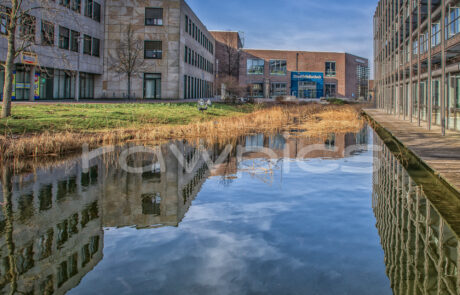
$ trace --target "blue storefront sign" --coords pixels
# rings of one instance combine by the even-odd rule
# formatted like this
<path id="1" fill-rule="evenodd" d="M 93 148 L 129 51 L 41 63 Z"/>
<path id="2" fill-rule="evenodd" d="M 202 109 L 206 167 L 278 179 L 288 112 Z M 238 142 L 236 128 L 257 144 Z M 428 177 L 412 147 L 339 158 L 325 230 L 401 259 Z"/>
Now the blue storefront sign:
<path id="1" fill-rule="evenodd" d="M 291 72 L 291 95 L 300 98 L 319 98 L 323 97 L 324 91 L 324 74 L 320 72 Z"/>

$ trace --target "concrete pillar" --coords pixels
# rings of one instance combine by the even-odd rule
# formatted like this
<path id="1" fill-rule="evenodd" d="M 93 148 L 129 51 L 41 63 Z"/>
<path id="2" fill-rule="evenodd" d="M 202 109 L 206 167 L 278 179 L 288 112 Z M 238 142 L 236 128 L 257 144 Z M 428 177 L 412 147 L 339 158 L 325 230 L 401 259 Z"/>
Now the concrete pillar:
<path id="1" fill-rule="evenodd" d="M 80 74 L 77 70 L 75 82 L 75 100 L 78 101 L 80 100 Z"/>
<path id="2" fill-rule="evenodd" d="M 265 79 L 264 82 L 264 98 L 270 98 L 270 81 L 269 79 Z"/>
<path id="3" fill-rule="evenodd" d="M 427 116 L 428 130 L 431 130 L 432 120 L 432 64 L 432 29 L 432 4 L 431 6 L 432 1 L 428 0 L 428 23 L 427 21 L 428 29 L 428 68 L 427 75 L 428 73 L 427 88 L 426 86 L 427 92 L 428 103 L 427 110 Z M 442 35 L 445 32 L 441 32 Z"/>
<path id="4" fill-rule="evenodd" d="M 418 40 L 418 55 L 417 64 L 418 78 L 417 76 L 418 83 L 417 87 L 418 87 L 417 95 L 418 95 L 417 99 L 418 103 L 417 110 L 417 114 L 418 126 L 422 125 L 421 124 L 421 45 L 420 41 L 421 35 L 421 1 L 419 0 L 417 6 L 418 4 L 417 10 L 418 8 L 418 17 L 417 22 L 418 26 L 418 34 L 417 32 Z"/>
<path id="5" fill-rule="evenodd" d="M 36 67 L 34 66 L 30 68 L 29 77 L 30 86 L 29 91 L 29 101 L 34 101 L 35 93 L 35 82 L 34 84 L 35 76 L 35 71 Z"/>
<path id="6" fill-rule="evenodd" d="M 441 109 L 441 118 L 442 134 L 445 135 L 446 129 L 446 56 L 445 23 L 445 0 L 441 0 L 441 38 L 441 56 L 442 60 L 441 62 L 442 70 L 441 85 L 440 89 L 441 93 L 440 95 L 441 103 L 440 107 Z"/>
<path id="7" fill-rule="evenodd" d="M 409 53 L 410 51 L 409 58 L 409 63 L 410 61 L 409 68 L 410 73 L 409 76 L 409 87 L 408 91 L 409 111 L 410 122 L 414 121 L 413 120 L 413 62 L 412 64 L 413 56 L 413 11 L 414 7 L 413 6 L 413 1 L 409 1 L 410 21 L 409 20 L 410 25 L 409 30 Z"/>

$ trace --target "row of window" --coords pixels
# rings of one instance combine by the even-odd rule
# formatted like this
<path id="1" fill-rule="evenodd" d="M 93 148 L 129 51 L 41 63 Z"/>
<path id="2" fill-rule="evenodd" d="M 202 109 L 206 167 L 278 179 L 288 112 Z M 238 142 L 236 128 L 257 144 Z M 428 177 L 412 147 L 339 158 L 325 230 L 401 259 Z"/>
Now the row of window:
<path id="1" fill-rule="evenodd" d="M 101 5 L 98 3 L 92 0 L 86 0 L 86 2 L 84 6 L 84 15 L 87 17 L 91 18 L 96 21 L 99 22 L 101 21 Z M 59 4 L 72 10 L 80 14 L 81 12 L 81 0 L 59 0 Z"/>
<path id="2" fill-rule="evenodd" d="M 459 33 L 460 33 L 460 8 L 456 7 L 451 7 L 448 14 L 445 19 L 446 26 L 445 29 L 445 36 L 446 40 L 449 39 Z M 421 33 L 420 40 L 414 40 L 412 47 L 412 53 L 417 56 L 418 52 L 419 46 L 420 44 L 420 53 L 423 54 L 428 52 L 428 47 L 429 35 L 427 31 Z M 432 28 L 431 43 L 432 48 L 437 46 L 441 44 L 441 22 L 439 21 L 432 24 Z M 406 60 L 407 62 L 409 59 L 409 54 L 410 52 L 408 48 L 405 52 Z M 410 47 L 406 43 L 406 48 Z"/>
<path id="3" fill-rule="evenodd" d="M 185 47 L 184 62 L 199 68 L 200 69 L 208 72 L 212 74 L 214 71 L 214 67 L 213 63 L 209 61 L 205 58 L 190 48 L 186 46 Z"/>
<path id="4" fill-rule="evenodd" d="M 273 97 L 283 96 L 288 95 L 288 83 L 276 82 L 271 83 L 270 92 L 270 96 Z M 250 85 L 249 90 L 249 95 L 252 97 L 264 97 L 263 88 L 264 83 L 255 83 Z M 332 83 L 325 83 L 325 97 L 335 97 L 337 93 L 336 94 L 337 85 Z M 322 96 L 322 93 L 319 95 Z"/>
<path id="5" fill-rule="evenodd" d="M 247 75 L 264 75 L 264 71 L 265 61 L 262 59 L 247 59 Z M 270 60 L 269 63 L 270 71 L 270 75 L 274 75 L 283 76 L 287 75 L 287 60 Z M 336 61 L 325 62 L 325 73 L 327 77 L 336 77 Z"/>
<path id="6" fill-rule="evenodd" d="M 59 39 L 58 44 L 59 48 L 76 52 L 80 52 L 80 41 L 83 40 L 83 53 L 89 55 L 100 57 L 100 40 L 85 34 L 81 38 L 79 32 L 60 26 L 59 29 Z M 47 41 L 53 40 L 54 44 L 54 25 L 50 24 L 53 26 L 49 27 L 42 28 L 42 33 L 46 29 L 51 29 L 51 31 L 46 31 L 46 34 L 49 34 L 50 39 L 44 39 Z M 51 45 L 50 43 L 45 45 Z"/>
<path id="7" fill-rule="evenodd" d="M 59 35 L 58 44 L 59 48 L 76 52 L 80 52 L 80 48 L 79 44 L 82 39 L 83 41 L 83 54 L 92 55 L 98 57 L 100 56 L 100 40 L 87 35 L 80 37 L 81 33 L 59 25 Z M 20 24 L 20 36 L 30 42 L 35 43 L 36 23 L 36 18 L 26 14 Z M 41 25 L 41 45 L 48 46 L 55 46 L 55 25 L 51 22 L 42 20 Z M 6 36 L 7 32 L 8 19 L 0 13 L 0 33 Z M 0 7 L 0 11 L 8 8 Z"/>
<path id="8" fill-rule="evenodd" d="M 209 98 L 213 96 L 213 87 L 214 87 L 213 83 L 208 81 L 193 77 L 185 75 L 184 76 L 184 98 L 186 99 L 203 98 Z"/>
<path id="9" fill-rule="evenodd" d="M 214 46 L 212 43 L 195 23 L 186 15 L 185 18 L 185 32 L 189 34 L 191 36 L 212 54 L 214 54 Z"/>

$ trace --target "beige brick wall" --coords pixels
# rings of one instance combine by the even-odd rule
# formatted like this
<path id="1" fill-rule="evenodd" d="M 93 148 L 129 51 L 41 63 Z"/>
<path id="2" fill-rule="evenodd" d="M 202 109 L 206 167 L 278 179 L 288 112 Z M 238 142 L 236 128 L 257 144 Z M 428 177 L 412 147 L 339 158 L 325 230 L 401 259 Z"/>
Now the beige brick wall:
<path id="1" fill-rule="evenodd" d="M 163 51 L 162 59 L 149 59 L 145 60 L 145 64 L 146 70 L 135 75 L 132 80 L 132 95 L 138 98 L 143 98 L 143 76 L 144 72 L 161 74 L 161 98 L 166 99 L 175 99 L 179 97 L 178 85 L 179 67 L 180 10 L 181 4 L 181 0 L 154 1 L 136 0 L 108 0 L 106 3 L 107 7 L 106 12 L 105 48 L 104 81 L 101 95 L 108 98 L 113 98 L 126 97 L 128 89 L 127 76 L 123 74 L 116 73 L 110 69 L 110 58 L 116 57 L 116 49 L 120 41 L 125 35 L 128 24 L 132 24 L 136 36 L 143 40 L 162 41 Z M 145 7 L 159 7 L 163 8 L 163 26 L 145 26 Z"/>

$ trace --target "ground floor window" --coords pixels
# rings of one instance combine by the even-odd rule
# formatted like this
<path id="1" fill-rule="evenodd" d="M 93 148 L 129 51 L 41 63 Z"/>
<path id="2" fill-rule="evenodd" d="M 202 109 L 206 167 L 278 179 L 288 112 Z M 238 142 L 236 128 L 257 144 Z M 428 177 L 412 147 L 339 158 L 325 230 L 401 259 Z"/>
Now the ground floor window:
<path id="1" fill-rule="evenodd" d="M 29 98 L 30 86 L 30 75 L 26 70 L 26 69 L 22 67 L 18 67 L 15 72 L 14 79 L 13 92 L 13 96 L 15 100 L 28 100 Z"/>
<path id="2" fill-rule="evenodd" d="M 53 99 L 54 77 L 54 70 L 52 69 L 46 69 L 40 73 L 40 88 L 39 97 L 40 99 L 49 100 Z"/>
<path id="3" fill-rule="evenodd" d="M 80 98 L 85 99 L 89 99 L 94 98 L 94 75 L 84 73 L 80 73 Z"/>
<path id="4" fill-rule="evenodd" d="M 299 98 L 307 98 L 311 99 L 314 98 L 318 98 L 322 96 L 322 93 L 319 93 L 318 86 L 316 82 L 310 81 L 302 81 L 300 82 L 299 83 Z"/>
<path id="5" fill-rule="evenodd" d="M 432 113 L 433 117 L 432 118 L 432 123 L 437 125 L 441 125 L 441 119 L 440 98 L 440 80 L 437 79 L 432 81 L 432 98 L 433 96 L 432 105 Z"/>
<path id="6" fill-rule="evenodd" d="M 75 97 L 75 89 L 76 77 L 68 72 L 61 70 L 55 70 L 54 73 L 54 91 L 53 98 L 56 99 L 70 99 Z"/>
<path id="7" fill-rule="evenodd" d="M 271 96 L 273 97 L 286 96 L 288 92 L 287 91 L 287 83 L 272 83 L 271 86 Z"/>
<path id="8" fill-rule="evenodd" d="M 144 76 L 144 98 L 149 99 L 157 99 L 161 98 L 161 74 L 149 73 L 145 73 Z"/>
<path id="9" fill-rule="evenodd" d="M 336 84 L 325 84 L 325 95 L 327 98 L 332 97 L 336 97 Z"/>
<path id="10" fill-rule="evenodd" d="M 213 83 L 205 80 L 199 79 L 185 75 L 184 76 L 184 99 L 203 98 L 209 98 L 212 96 L 213 92 Z"/>
<path id="11" fill-rule="evenodd" d="M 249 89 L 249 96 L 251 97 L 258 98 L 262 98 L 264 97 L 263 88 L 264 84 L 262 83 L 253 83 L 255 84 L 250 84 Z"/>
<path id="12" fill-rule="evenodd" d="M 32 86 L 34 90 L 34 98 L 43 100 L 64 99 L 75 99 L 76 80 L 76 76 L 73 72 L 48 68 L 45 68 L 40 71 L 37 70 L 33 81 L 30 81 L 30 70 L 19 65 L 13 73 L 13 91 L 12 95 L 14 100 L 28 100 Z M 80 73 L 80 98 L 86 99 L 90 99 L 94 98 L 94 86 L 95 74 Z M 0 97 L 3 97 L 4 75 L 3 69 L 0 73 Z"/>
<path id="13" fill-rule="evenodd" d="M 3 98 L 3 94 L 4 84 L 5 73 L 3 69 L 1 69 L 0 72 L 0 96 L 1 100 Z"/>

